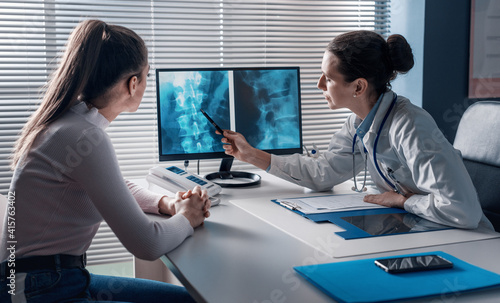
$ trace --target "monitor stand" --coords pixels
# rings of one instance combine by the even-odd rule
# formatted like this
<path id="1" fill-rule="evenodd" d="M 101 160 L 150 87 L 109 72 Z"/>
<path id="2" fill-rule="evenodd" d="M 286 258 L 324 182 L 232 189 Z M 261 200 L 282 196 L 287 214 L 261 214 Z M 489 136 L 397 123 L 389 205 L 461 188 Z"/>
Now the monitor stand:
<path id="1" fill-rule="evenodd" d="M 235 171 L 231 171 L 231 167 L 234 159 L 233 157 L 229 158 L 223 158 L 220 167 L 219 172 L 211 173 L 205 176 L 206 179 L 211 181 L 223 187 L 244 187 L 256 185 L 260 184 L 261 180 L 260 175 L 252 173 L 247 172 Z"/>

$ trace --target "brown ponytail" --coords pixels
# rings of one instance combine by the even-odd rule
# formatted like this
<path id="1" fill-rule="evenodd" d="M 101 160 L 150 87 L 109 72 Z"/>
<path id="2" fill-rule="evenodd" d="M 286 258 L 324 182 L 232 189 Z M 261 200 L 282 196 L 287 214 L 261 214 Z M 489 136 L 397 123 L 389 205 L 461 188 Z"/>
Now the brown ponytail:
<path id="1" fill-rule="evenodd" d="M 122 78 L 139 74 L 147 63 L 147 50 L 143 40 L 132 30 L 117 25 L 109 25 L 102 21 L 96 20 L 87 20 L 80 23 L 73 31 L 68 40 L 65 52 L 59 66 L 47 84 L 44 97 L 39 107 L 30 118 L 24 127 L 14 148 L 12 159 L 12 169 L 16 166 L 24 154 L 29 150 L 37 136 L 52 122 L 56 120 L 79 100 L 84 101 L 95 107 L 102 108 L 107 104 L 92 104 L 92 99 L 104 93 Z"/>
<path id="2" fill-rule="evenodd" d="M 349 83 L 359 78 L 365 78 L 372 86 L 377 96 L 385 92 L 390 86 L 390 81 L 394 80 L 398 73 L 406 73 L 413 67 L 414 63 L 412 51 L 410 46 L 402 35 L 392 35 L 385 41 L 383 37 L 374 32 L 370 31 L 360 30 L 346 33 L 338 36 L 331 41 L 327 47 L 327 50 L 333 53 L 340 61 L 338 68 L 340 73 L 344 76 L 344 80 Z"/>

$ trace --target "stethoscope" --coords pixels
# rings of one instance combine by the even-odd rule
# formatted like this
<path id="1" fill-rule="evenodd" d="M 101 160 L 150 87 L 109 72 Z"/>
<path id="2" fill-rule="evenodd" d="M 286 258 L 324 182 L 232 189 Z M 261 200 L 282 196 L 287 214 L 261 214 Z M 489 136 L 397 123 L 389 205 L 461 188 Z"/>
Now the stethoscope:
<path id="1" fill-rule="evenodd" d="M 380 126 L 375 139 L 373 149 L 373 160 L 378 173 L 389 186 L 397 193 L 405 196 L 404 192 L 403 192 L 394 176 L 394 172 L 388 167 L 387 172 L 390 178 L 395 182 L 393 184 L 382 172 L 378 164 L 376 156 L 376 151 L 378 143 L 379 138 L 384 125 L 388 117 L 396 103 L 397 98 L 397 94 L 394 93 L 394 97 L 392 102 L 383 119 Z M 357 132 L 353 138 L 352 150 L 353 164 L 353 171 L 354 187 L 352 187 L 352 190 L 358 192 L 362 192 L 366 191 L 367 164 L 367 151 L 364 147 L 365 158 L 364 163 L 364 175 L 363 186 L 360 188 L 358 188 L 356 180 L 355 167 L 355 150 L 357 138 Z"/>

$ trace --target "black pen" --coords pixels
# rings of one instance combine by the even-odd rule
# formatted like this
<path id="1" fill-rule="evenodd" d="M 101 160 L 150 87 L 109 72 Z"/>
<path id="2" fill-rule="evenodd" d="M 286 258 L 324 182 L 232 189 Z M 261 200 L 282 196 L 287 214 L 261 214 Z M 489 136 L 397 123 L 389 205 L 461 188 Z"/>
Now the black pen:
<path id="1" fill-rule="evenodd" d="M 200 109 L 203 114 L 208 120 L 216 129 L 216 130 L 220 132 L 221 135 L 223 135 L 223 131 L 211 118 L 203 109 Z"/>

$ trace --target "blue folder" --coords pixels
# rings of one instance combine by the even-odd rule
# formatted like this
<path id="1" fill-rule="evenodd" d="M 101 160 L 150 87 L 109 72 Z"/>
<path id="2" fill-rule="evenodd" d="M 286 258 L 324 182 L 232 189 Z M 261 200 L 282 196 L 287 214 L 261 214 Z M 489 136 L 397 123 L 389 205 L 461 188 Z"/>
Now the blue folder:
<path id="1" fill-rule="evenodd" d="M 367 259 L 352 261 L 293 267 L 296 271 L 321 290 L 336 300 L 342 302 L 385 302 L 397 300 L 405 300 L 425 297 L 446 295 L 446 298 L 468 291 L 500 286 L 500 275 L 472 265 L 443 252 L 439 251 L 415 254 L 411 256 L 430 254 L 437 254 L 454 263 L 454 268 L 395 274 L 389 274 L 374 264 L 375 259 Z M 395 256 L 402 257 L 411 255 Z"/>
<path id="2" fill-rule="evenodd" d="M 324 222 L 330 222 L 346 230 L 334 233 L 347 240 L 371 237 L 395 235 L 409 233 L 434 231 L 447 229 L 451 229 L 451 227 L 435 223 L 422 218 L 398 208 L 382 208 L 340 211 L 306 214 L 296 209 L 291 209 L 280 204 L 279 200 L 275 199 L 271 201 L 305 217 L 317 223 Z"/>

